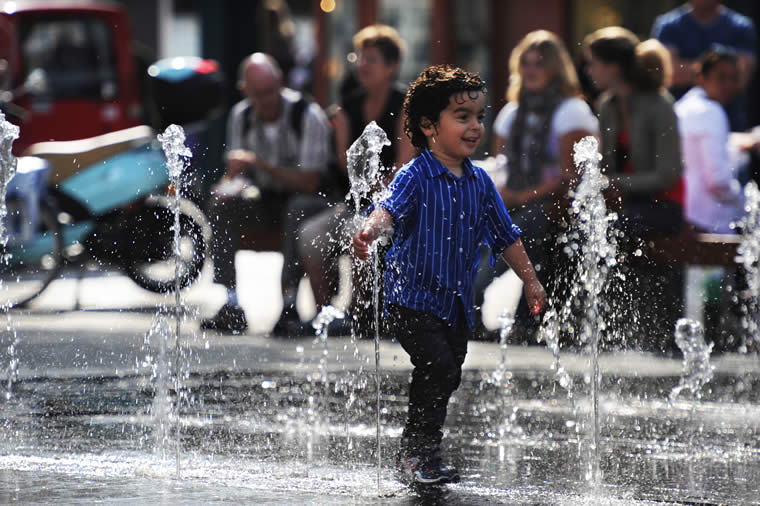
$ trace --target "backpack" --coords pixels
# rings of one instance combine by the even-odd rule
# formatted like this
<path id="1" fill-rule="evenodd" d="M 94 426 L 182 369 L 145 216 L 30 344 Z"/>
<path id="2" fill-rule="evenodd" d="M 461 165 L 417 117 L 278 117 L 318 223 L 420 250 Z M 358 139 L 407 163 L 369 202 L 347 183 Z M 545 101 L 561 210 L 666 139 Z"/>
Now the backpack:
<path id="1" fill-rule="evenodd" d="M 295 133 L 299 142 L 303 131 L 303 119 L 305 112 L 311 101 L 303 96 L 301 96 L 298 101 L 294 103 L 289 112 L 289 124 Z M 252 104 L 248 104 L 243 111 L 243 127 L 242 134 L 243 138 L 246 138 L 252 127 L 251 120 L 251 113 L 253 106 Z"/>
<path id="2" fill-rule="evenodd" d="M 330 148 L 331 146 L 327 169 L 321 180 L 318 192 L 326 195 L 329 199 L 337 202 L 342 200 L 349 190 L 348 180 L 342 173 L 337 163 L 337 157 L 335 151 L 335 136 L 331 127 L 329 136 Z M 295 133 L 299 142 L 303 133 L 303 118 L 307 108 L 312 103 L 312 99 L 306 97 L 303 95 L 294 103 L 289 112 L 289 124 Z M 247 136 L 252 127 L 251 120 L 251 116 L 252 104 L 248 104 L 243 111 L 243 139 Z"/>

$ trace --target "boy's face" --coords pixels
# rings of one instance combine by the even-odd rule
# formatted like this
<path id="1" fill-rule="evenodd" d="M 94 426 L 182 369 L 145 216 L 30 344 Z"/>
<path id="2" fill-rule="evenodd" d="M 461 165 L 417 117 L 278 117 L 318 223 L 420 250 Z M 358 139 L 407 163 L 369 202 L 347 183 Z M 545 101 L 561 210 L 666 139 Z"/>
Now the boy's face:
<path id="1" fill-rule="evenodd" d="M 472 155 L 479 144 L 484 134 L 484 122 L 486 99 L 485 94 L 481 91 L 465 91 L 453 94 L 449 99 L 449 105 L 441 112 L 437 123 L 422 125 L 421 130 L 426 135 L 428 147 L 444 165 L 448 166 L 447 161 L 459 165 L 463 159 Z"/>

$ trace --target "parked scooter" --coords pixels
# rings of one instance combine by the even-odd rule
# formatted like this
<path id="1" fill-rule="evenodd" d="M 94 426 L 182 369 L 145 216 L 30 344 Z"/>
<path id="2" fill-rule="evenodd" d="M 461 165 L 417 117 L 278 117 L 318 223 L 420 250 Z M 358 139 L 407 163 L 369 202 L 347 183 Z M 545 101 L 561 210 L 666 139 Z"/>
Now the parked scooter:
<path id="1" fill-rule="evenodd" d="M 22 306 L 41 293 L 57 275 L 63 264 L 117 266 L 141 287 L 158 293 L 173 291 L 175 283 L 173 192 L 179 189 L 170 188 L 165 158 L 152 127 L 139 126 L 83 140 L 38 143 L 30 146 L 19 160 L 19 168 L 8 189 L 7 202 L 9 211 L 7 221 L 11 239 L 5 249 L 6 262 L 0 262 L 0 304 L 6 308 Z M 186 122 L 207 119 L 221 103 L 222 78 L 214 61 L 187 58 L 182 65 L 175 60 L 170 67 L 157 62 L 151 78 L 160 80 L 163 68 L 167 70 L 160 86 L 186 92 L 189 83 L 194 83 L 194 92 L 204 94 L 204 101 L 187 104 L 180 119 Z M 199 277 L 210 245 L 211 229 L 201 210 L 188 199 L 180 199 L 180 287 L 187 287 Z M 161 123 L 174 122 L 164 115 Z M 218 96 L 218 101 L 208 101 L 209 96 Z M 197 68 L 203 69 L 199 80 Z"/>

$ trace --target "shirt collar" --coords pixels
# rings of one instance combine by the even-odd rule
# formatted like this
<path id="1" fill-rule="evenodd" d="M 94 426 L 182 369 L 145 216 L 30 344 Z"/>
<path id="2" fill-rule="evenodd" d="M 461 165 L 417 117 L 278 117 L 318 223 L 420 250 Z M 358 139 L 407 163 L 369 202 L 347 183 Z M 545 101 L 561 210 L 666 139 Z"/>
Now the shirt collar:
<path id="1" fill-rule="evenodd" d="M 421 151 L 421 156 L 424 161 L 423 165 L 426 176 L 431 179 L 450 172 L 448 168 L 443 165 L 429 150 L 428 147 Z M 463 176 L 473 177 L 477 177 L 477 173 L 474 169 L 474 166 L 469 158 L 465 158 L 463 164 Z"/>

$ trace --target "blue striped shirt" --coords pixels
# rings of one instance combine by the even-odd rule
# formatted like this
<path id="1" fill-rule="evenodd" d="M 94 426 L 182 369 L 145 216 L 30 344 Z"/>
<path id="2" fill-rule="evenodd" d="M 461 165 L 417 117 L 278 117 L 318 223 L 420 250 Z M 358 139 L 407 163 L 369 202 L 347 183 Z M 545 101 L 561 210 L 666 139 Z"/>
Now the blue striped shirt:
<path id="1" fill-rule="evenodd" d="M 459 313 L 458 305 L 461 300 L 468 326 L 473 329 L 474 313 L 474 297 L 473 286 L 479 260 L 480 243 L 488 244 L 496 252 L 500 252 L 520 238 L 520 228 L 513 224 L 492 181 L 482 168 L 473 165 L 469 159 L 464 160 L 462 177 L 457 178 L 426 149 L 421 154 L 399 170 L 390 186 L 390 195 L 377 204 L 392 214 L 394 225 L 394 242 L 386 256 L 385 289 L 385 301 L 415 310 L 432 313 L 456 327 Z"/>

